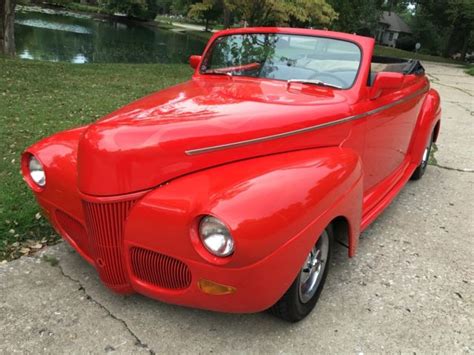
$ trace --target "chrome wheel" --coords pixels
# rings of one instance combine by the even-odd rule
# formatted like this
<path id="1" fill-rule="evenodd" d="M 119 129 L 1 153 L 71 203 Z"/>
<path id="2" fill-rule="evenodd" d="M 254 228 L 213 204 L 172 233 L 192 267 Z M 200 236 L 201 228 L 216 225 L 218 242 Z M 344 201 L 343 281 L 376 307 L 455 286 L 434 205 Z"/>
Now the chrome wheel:
<path id="1" fill-rule="evenodd" d="M 421 179 L 425 172 L 428 166 L 430 154 L 432 146 L 433 140 L 433 136 L 431 136 L 424 149 L 422 159 L 420 163 L 416 169 L 414 171 L 411 177 L 411 180 L 417 180 Z"/>
<path id="2" fill-rule="evenodd" d="M 307 257 L 303 266 L 300 272 L 299 283 L 298 288 L 300 301 L 303 303 L 307 303 L 313 297 L 317 290 L 322 279 L 328 258 L 329 246 L 329 235 L 325 230 L 316 244 L 312 249 Z"/>
<path id="3" fill-rule="evenodd" d="M 427 166 L 429 158 L 429 156 L 431 148 L 431 140 L 427 146 L 424 151 L 422 160 L 421 165 L 423 169 Z"/>
<path id="4" fill-rule="evenodd" d="M 271 312 L 275 315 L 285 320 L 292 322 L 296 322 L 301 320 L 307 316 L 314 308 L 319 298 L 324 286 L 330 266 L 331 254 L 333 242 L 333 226 L 329 224 L 319 237 L 319 238 L 307 256 L 299 272 L 296 276 L 293 282 L 286 292 L 271 308 Z"/>

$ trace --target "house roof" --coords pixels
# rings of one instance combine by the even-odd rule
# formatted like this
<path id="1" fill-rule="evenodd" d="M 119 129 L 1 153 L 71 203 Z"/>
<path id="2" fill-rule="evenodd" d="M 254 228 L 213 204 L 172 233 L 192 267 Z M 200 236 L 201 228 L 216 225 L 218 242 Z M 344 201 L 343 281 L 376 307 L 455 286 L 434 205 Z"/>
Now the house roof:
<path id="1" fill-rule="evenodd" d="M 391 31 L 397 32 L 412 33 L 411 29 L 410 28 L 403 20 L 399 15 L 394 12 L 384 11 L 383 12 L 379 21 L 381 23 L 388 25 L 388 30 Z"/>

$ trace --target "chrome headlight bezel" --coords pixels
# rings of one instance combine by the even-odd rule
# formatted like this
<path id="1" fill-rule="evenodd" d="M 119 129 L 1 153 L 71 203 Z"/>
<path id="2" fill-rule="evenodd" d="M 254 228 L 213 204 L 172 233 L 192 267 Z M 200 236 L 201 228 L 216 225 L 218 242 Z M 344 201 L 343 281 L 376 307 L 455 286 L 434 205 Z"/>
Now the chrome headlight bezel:
<path id="1" fill-rule="evenodd" d="M 215 217 L 210 215 L 206 215 L 200 220 L 199 227 L 199 237 L 205 249 L 214 256 L 221 258 L 225 258 L 230 256 L 234 253 L 235 247 L 235 243 L 229 229 L 224 222 Z"/>
<path id="2" fill-rule="evenodd" d="M 28 152 L 23 155 L 22 160 L 22 172 L 25 180 L 31 189 L 37 192 L 41 192 L 45 187 L 47 182 L 45 169 L 43 164 L 38 157 L 33 154 Z"/>

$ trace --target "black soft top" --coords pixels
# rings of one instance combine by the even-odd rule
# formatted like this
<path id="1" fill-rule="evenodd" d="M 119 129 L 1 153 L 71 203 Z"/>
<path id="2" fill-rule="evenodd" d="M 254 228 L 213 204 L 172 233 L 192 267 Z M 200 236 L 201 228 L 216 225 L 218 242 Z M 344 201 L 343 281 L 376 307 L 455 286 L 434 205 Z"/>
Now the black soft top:
<path id="1" fill-rule="evenodd" d="M 405 75 L 413 74 L 418 75 L 424 75 L 425 71 L 419 60 L 395 58 L 391 57 L 379 56 L 373 55 L 371 62 L 371 66 L 369 76 L 367 82 L 368 86 L 372 86 L 376 76 L 378 72 L 392 72 L 401 73 Z"/>
<path id="2" fill-rule="evenodd" d="M 424 68 L 421 64 L 419 60 L 395 58 L 391 57 L 379 56 L 374 55 L 371 62 L 374 64 L 386 64 L 383 71 L 388 72 L 397 72 L 408 75 L 409 74 L 423 75 L 425 72 Z M 377 71 L 381 71 L 383 70 L 379 70 Z"/>

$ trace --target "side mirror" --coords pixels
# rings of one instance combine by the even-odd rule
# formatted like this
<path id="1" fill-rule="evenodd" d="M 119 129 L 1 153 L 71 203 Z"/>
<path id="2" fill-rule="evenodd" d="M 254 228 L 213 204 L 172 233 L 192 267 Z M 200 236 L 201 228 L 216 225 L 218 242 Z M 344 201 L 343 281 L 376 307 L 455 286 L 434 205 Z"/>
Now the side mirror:
<path id="1" fill-rule="evenodd" d="M 400 73 L 390 72 L 378 72 L 376 76 L 370 91 L 370 99 L 372 100 L 380 97 L 385 90 L 395 90 L 401 88 L 404 81 L 404 75 Z"/>
<path id="2" fill-rule="evenodd" d="M 201 61 L 202 57 L 203 56 L 197 55 L 191 55 L 189 59 L 189 63 L 192 68 L 195 69 L 196 69 Z"/>

